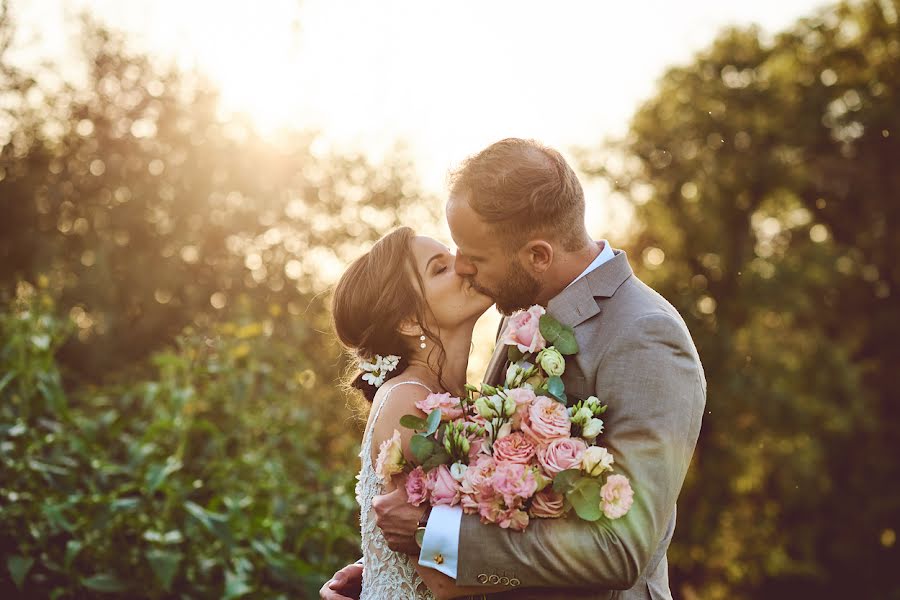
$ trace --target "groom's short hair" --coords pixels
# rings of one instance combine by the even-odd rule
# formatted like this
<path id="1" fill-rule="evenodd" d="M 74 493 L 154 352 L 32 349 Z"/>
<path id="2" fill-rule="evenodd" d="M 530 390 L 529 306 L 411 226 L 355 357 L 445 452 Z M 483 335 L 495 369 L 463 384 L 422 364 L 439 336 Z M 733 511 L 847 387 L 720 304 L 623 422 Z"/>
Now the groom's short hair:
<path id="1" fill-rule="evenodd" d="M 491 145 L 477 154 L 466 159 L 450 177 L 450 196 L 465 196 L 469 204 L 482 220 L 489 224 L 510 241 L 521 241 L 522 234 L 540 232 L 553 235 L 561 241 L 565 249 L 570 251 L 579 249 L 584 241 L 584 196 L 582 187 L 576 175 L 560 153 L 533 140 L 507 138 Z"/>

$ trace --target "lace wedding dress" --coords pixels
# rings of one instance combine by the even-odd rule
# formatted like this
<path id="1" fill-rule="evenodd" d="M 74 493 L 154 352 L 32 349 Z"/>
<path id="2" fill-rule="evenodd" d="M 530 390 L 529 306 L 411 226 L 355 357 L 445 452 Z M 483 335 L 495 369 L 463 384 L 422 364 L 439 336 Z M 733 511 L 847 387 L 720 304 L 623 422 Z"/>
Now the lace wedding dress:
<path id="1" fill-rule="evenodd" d="M 424 384 L 413 381 L 404 381 L 395 384 L 391 387 L 378 407 L 369 427 L 364 434 L 360 456 L 362 464 L 356 488 L 357 500 L 361 509 L 361 532 L 364 570 L 360 600 L 384 600 L 389 599 L 434 600 L 434 596 L 428 589 L 416 571 L 414 561 L 408 555 L 390 550 L 385 539 L 376 524 L 372 504 L 373 498 L 381 492 L 382 485 L 375 471 L 372 458 L 372 434 L 375 423 L 383 407 L 389 400 L 391 394 L 396 387 L 407 384 L 418 385 L 431 392 Z"/>

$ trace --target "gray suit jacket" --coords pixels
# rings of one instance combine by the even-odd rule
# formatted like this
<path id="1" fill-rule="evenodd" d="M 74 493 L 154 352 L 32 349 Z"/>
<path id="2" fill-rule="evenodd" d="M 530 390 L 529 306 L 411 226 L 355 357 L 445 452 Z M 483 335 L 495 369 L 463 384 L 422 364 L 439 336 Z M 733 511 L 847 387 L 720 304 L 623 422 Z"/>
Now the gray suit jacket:
<path id="1" fill-rule="evenodd" d="M 677 499 L 698 437 L 705 404 L 706 384 L 698 353 L 682 318 L 670 303 L 634 276 L 625 253 L 617 250 L 615 257 L 564 290 L 548 304 L 548 313 L 573 328 L 581 351 L 568 358 L 563 377 L 568 395 L 583 398 L 594 395 L 609 406 L 604 416 L 605 430 L 598 440 L 615 455 L 615 471 L 628 476 L 634 490 L 634 504 L 626 517 L 613 521 L 585 522 L 572 513 L 562 519 L 534 519 L 523 533 L 481 524 L 478 515 L 464 515 L 460 530 L 457 584 L 462 585 L 516 585 L 514 589 L 487 598 L 520 599 L 670 599 L 666 553 L 675 528 Z M 497 347 L 485 377 L 489 383 L 500 383 L 504 377 L 506 347 Z"/>

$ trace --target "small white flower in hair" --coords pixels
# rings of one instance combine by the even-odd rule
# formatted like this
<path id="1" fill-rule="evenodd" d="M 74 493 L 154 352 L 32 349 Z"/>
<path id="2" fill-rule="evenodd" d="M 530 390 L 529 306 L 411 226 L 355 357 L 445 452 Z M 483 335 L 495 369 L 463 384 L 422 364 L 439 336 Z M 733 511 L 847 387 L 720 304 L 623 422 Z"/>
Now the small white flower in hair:
<path id="1" fill-rule="evenodd" d="M 397 368 L 400 358 L 399 356 L 391 355 L 386 356 L 376 355 L 374 362 L 369 362 L 364 360 L 360 361 L 360 369 L 365 372 L 362 379 L 377 389 L 384 383 L 387 374 Z"/>

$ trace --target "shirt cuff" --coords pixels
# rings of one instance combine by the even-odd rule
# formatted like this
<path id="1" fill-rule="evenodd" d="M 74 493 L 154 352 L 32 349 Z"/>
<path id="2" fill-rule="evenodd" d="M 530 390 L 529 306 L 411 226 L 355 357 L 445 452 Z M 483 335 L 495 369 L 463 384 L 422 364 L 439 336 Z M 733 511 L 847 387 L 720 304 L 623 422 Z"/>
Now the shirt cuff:
<path id="1" fill-rule="evenodd" d="M 463 511 L 459 506 L 453 507 L 444 505 L 440 505 L 433 508 L 428 519 L 418 563 L 422 566 L 434 569 L 454 579 L 457 577 L 459 536 Z"/>

